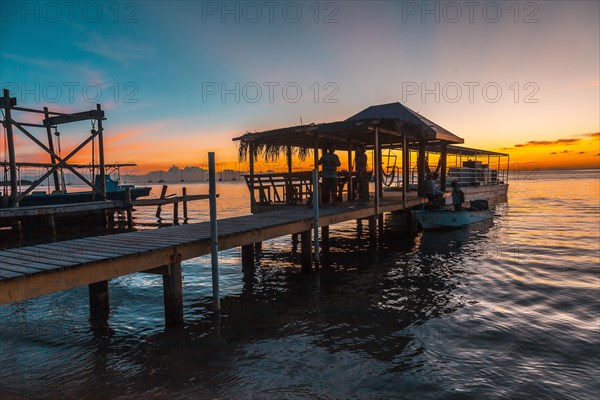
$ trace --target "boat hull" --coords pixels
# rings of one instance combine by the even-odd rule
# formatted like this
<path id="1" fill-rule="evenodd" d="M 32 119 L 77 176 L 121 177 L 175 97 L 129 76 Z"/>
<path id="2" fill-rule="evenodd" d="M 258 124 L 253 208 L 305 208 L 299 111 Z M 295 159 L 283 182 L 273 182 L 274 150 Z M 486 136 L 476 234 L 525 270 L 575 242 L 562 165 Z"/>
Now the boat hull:
<path id="1" fill-rule="evenodd" d="M 420 226 L 425 230 L 448 229 L 456 229 L 480 222 L 492 219 L 494 213 L 492 210 L 480 211 L 460 211 L 438 210 L 418 210 L 413 212 Z"/>
<path id="2" fill-rule="evenodd" d="M 20 207 L 50 205 L 84 203 L 94 201 L 93 194 L 90 190 L 89 192 L 80 192 L 61 194 L 53 194 L 31 195 L 27 196 L 19 202 Z M 134 200 L 140 197 L 148 196 L 151 190 L 149 187 L 141 187 L 137 188 L 131 188 L 131 199 Z M 125 190 L 115 191 L 107 192 L 107 196 L 108 200 L 125 200 Z M 96 200 L 98 200 L 98 195 L 96 195 Z"/>

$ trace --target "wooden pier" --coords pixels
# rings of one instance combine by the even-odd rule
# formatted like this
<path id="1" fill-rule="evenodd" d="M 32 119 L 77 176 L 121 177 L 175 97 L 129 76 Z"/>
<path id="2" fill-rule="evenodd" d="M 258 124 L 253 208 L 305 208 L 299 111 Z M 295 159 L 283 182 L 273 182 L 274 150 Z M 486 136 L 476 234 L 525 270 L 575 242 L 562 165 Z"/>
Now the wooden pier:
<path id="1" fill-rule="evenodd" d="M 108 281 L 116 277 L 138 272 L 163 274 L 165 315 L 167 325 L 180 324 L 183 318 L 182 301 L 181 261 L 211 253 L 210 222 L 202 222 L 159 229 L 85 238 L 0 251 L 0 306 L 89 284 L 91 320 L 105 320 L 108 316 Z M 253 264 L 255 243 L 292 234 L 301 234 L 302 267 L 310 268 L 312 261 L 312 244 L 313 210 L 305 206 L 297 206 L 292 209 L 218 220 L 218 241 L 219 251 L 242 246 L 242 264 L 247 267 Z M 358 207 L 354 201 L 320 208 L 319 225 L 325 233 L 330 225 L 350 220 L 367 219 L 374 235 L 377 220 L 374 206 Z M 379 204 L 379 213 L 405 209 L 402 199 L 388 198 Z M 411 207 L 421 204 L 424 200 L 415 196 L 407 199 L 407 205 Z"/>

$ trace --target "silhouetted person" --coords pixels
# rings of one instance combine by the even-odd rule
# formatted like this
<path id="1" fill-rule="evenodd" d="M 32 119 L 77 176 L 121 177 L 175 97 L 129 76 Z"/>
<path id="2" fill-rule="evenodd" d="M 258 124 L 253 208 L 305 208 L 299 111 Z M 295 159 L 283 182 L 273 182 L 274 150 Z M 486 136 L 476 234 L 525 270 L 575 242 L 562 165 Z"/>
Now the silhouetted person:
<path id="1" fill-rule="evenodd" d="M 452 191 L 452 201 L 454 208 L 455 211 L 461 211 L 462 207 L 462 203 L 464 202 L 464 194 L 459 188 L 458 181 L 457 179 L 453 179 L 451 183 Z"/>
<path id="2" fill-rule="evenodd" d="M 334 152 L 333 147 L 328 147 L 326 153 L 319 159 L 318 164 L 322 165 L 323 183 L 323 189 L 322 200 L 326 205 L 332 198 L 332 203 L 335 203 L 337 196 L 337 168 L 342 165 L 338 157 Z"/>
<path id="3" fill-rule="evenodd" d="M 357 176 L 357 187 L 359 198 L 359 205 L 363 206 L 367 204 L 369 199 L 369 177 L 367 171 L 367 157 L 364 146 L 359 145 L 356 150 L 355 164 Z"/>

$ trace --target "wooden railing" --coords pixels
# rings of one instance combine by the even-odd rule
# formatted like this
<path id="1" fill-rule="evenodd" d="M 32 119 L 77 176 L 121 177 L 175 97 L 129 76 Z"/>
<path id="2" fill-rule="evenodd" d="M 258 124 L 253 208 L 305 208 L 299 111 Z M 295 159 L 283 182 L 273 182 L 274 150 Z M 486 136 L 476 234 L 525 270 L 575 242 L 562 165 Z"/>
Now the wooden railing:
<path id="1" fill-rule="evenodd" d="M 250 175 L 243 175 L 252 197 L 254 203 L 263 205 L 304 204 L 311 200 L 313 191 L 312 171 L 300 171 L 302 172 L 282 173 L 273 173 Z M 356 172 L 342 171 L 338 173 L 338 200 L 347 199 L 352 200 L 356 197 L 355 193 L 356 183 Z M 319 173 L 320 178 L 323 176 Z"/>

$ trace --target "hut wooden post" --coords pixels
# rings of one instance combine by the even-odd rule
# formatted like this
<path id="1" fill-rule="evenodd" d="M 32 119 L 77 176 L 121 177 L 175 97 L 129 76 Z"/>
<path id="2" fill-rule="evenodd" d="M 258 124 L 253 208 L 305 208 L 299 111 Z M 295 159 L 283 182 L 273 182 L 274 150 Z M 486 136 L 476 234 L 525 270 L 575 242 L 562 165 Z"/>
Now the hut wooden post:
<path id="1" fill-rule="evenodd" d="M 48 147 L 51 152 L 55 154 L 54 143 L 52 136 L 51 126 L 46 124 L 46 130 L 48 142 Z M 53 175 L 54 187 L 56 191 L 60 191 L 60 184 L 58 176 L 58 170 L 53 171 Z M 44 106 L 44 114 L 46 121 L 49 117 L 48 108 Z M 54 166 L 56 159 L 52 153 L 50 156 L 51 165 Z"/>
<path id="2" fill-rule="evenodd" d="M 402 155 L 402 160 L 403 182 L 403 190 L 402 188 L 403 196 L 403 204 L 406 209 L 407 206 L 407 194 L 409 190 L 409 179 L 410 181 L 409 175 L 410 171 L 408 143 L 407 138 L 405 133 L 402 137 L 403 142 Z"/>
<path id="3" fill-rule="evenodd" d="M 168 265 L 163 274 L 163 293 L 164 301 L 165 323 L 168 326 L 179 325 L 183 323 L 183 305 L 182 282 L 182 270 L 180 256 L 179 256 L 169 265 Z"/>
<path id="4" fill-rule="evenodd" d="M 292 165 L 292 148 L 291 146 L 287 146 L 286 153 L 287 163 L 288 173 L 292 173 L 293 168 Z"/>
<path id="5" fill-rule="evenodd" d="M 446 179 L 447 181 L 447 143 L 443 142 L 441 146 L 441 153 L 440 158 L 441 156 L 440 167 L 441 171 L 440 178 L 440 187 L 442 192 L 446 191 L 447 184 Z"/>
<path id="6" fill-rule="evenodd" d="M 375 128 L 375 137 L 374 158 L 373 162 L 375 178 L 375 216 L 376 218 L 379 214 L 381 183 L 381 152 L 379 140 L 379 131 L 377 125 Z"/>
<path id="7" fill-rule="evenodd" d="M 425 145 L 426 144 L 425 140 L 420 140 L 418 147 L 418 162 L 417 166 L 418 188 L 418 195 L 423 197 L 424 193 L 424 187 L 425 167 L 426 163 L 425 156 L 426 155 L 425 150 L 426 150 Z"/>
<path id="8" fill-rule="evenodd" d="M 353 172 L 352 153 L 351 141 L 349 139 L 348 141 L 348 148 L 347 152 L 348 160 L 348 193 L 347 198 L 349 201 L 353 200 L 353 194 L 354 192 L 353 187 L 352 170 Z"/>
<path id="9" fill-rule="evenodd" d="M 110 310 L 109 301 L 108 281 L 105 280 L 88 285 L 89 294 L 90 316 L 91 323 L 100 325 L 104 324 L 108 319 Z"/>
<path id="10" fill-rule="evenodd" d="M 99 159 L 100 190 L 104 199 L 101 200 L 106 200 L 106 181 L 105 177 L 106 173 L 105 164 L 104 150 L 103 133 L 102 118 L 97 118 L 98 132 L 98 137 Z M 102 112 L 100 104 L 97 104 L 97 110 L 100 116 Z"/>
<path id="11" fill-rule="evenodd" d="M 250 188 L 250 196 L 251 212 L 255 212 L 254 181 L 254 176 L 255 172 L 254 167 L 254 143 L 250 142 L 248 149 L 249 153 L 249 160 Z"/>
<path id="12" fill-rule="evenodd" d="M 292 147 L 287 145 L 286 152 L 287 169 L 289 176 L 284 180 L 286 181 L 285 190 L 285 200 L 287 204 L 292 204 L 294 201 L 294 197 L 292 181 L 291 175 L 293 170 L 292 165 Z"/>
<path id="13" fill-rule="evenodd" d="M 18 178 L 17 174 L 15 150 L 13 131 L 12 127 L 11 108 L 10 109 L 11 101 L 8 89 L 4 89 L 2 102 L 4 106 L 5 120 L 4 125 L 6 129 L 9 163 L 10 182 L 11 190 L 11 207 L 18 207 L 18 186 L 17 182 Z"/>

